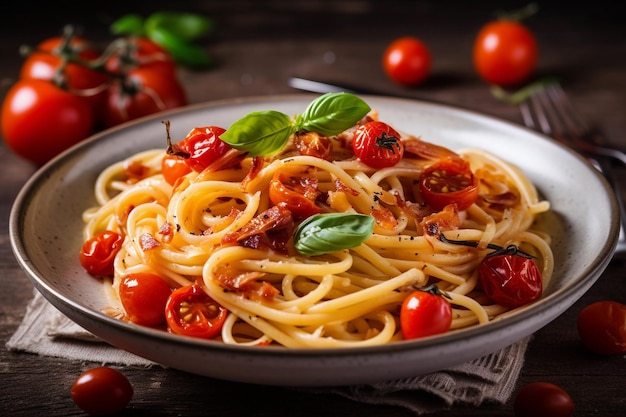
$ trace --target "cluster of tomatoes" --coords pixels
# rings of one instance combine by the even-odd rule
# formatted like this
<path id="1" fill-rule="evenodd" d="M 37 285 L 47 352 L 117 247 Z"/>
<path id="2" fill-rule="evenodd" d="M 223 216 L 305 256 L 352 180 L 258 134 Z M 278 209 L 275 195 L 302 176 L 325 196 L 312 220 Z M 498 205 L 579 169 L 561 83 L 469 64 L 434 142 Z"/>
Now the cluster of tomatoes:
<path id="1" fill-rule="evenodd" d="M 530 78 L 536 66 L 538 57 L 538 47 L 535 37 L 529 28 L 522 23 L 520 16 L 497 19 L 482 26 L 475 39 L 472 54 L 474 68 L 479 76 L 488 83 L 502 87 L 514 87 L 519 86 Z M 411 87 L 416 86 L 424 82 L 430 74 L 432 62 L 432 56 L 427 44 L 420 39 L 412 36 L 407 36 L 396 39 L 390 43 L 384 52 L 382 61 L 383 69 L 389 78 L 400 85 Z"/>
<path id="2" fill-rule="evenodd" d="M 178 78 L 176 62 L 166 50 L 149 39 L 141 37 L 126 37 L 114 39 L 103 51 L 95 48 L 86 40 L 73 34 L 73 30 L 68 30 L 62 35 L 45 40 L 34 48 L 25 51 L 26 56 L 17 81 L 9 90 L 2 105 L 1 116 L 2 134 L 8 147 L 18 155 L 36 164 L 40 165 L 95 132 L 140 117 L 187 104 L 186 93 Z"/>

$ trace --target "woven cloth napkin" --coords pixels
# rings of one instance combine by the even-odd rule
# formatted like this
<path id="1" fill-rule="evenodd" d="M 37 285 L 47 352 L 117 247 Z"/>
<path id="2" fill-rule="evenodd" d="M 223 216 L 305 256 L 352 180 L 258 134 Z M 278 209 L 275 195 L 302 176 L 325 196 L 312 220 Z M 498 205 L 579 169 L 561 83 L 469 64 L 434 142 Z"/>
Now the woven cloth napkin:
<path id="1" fill-rule="evenodd" d="M 529 337 L 496 352 L 460 365 L 426 375 L 374 384 L 355 385 L 346 387 L 312 388 L 305 390 L 317 393 L 333 393 L 356 401 L 374 404 L 394 405 L 406 408 L 416 415 L 422 415 L 458 406 L 478 406 L 484 404 L 504 404 L 511 395 L 523 364 Z M 111 346 L 71 321 L 36 291 L 28 306 L 23 321 L 6 344 L 7 349 L 14 351 L 27 352 L 40 355 L 107 364 L 152 366 L 157 364 L 133 354 Z"/>

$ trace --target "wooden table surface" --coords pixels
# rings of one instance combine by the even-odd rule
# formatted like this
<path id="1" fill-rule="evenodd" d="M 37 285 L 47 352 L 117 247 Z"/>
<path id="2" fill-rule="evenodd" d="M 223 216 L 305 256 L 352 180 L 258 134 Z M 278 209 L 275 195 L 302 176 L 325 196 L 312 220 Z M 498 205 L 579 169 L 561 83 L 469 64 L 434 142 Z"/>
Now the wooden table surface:
<path id="1" fill-rule="evenodd" d="M 149 13 L 160 9 L 202 12 L 219 23 L 217 31 L 203 44 L 219 64 L 214 69 L 198 72 L 181 70 L 181 78 L 193 103 L 226 98 L 297 93 L 286 83 L 290 76 L 309 77 L 358 85 L 390 95 L 403 95 L 460 106 L 521 124 L 518 109 L 498 102 L 472 70 L 471 47 L 476 33 L 497 8 L 519 8 L 524 2 L 474 2 L 387 0 L 314 1 L 256 0 L 177 2 L 154 1 L 140 3 L 112 1 L 77 7 L 71 2 L 55 2 L 48 5 L 13 5 L 0 11 L 0 75 L 3 91 L 16 79 L 22 60 L 17 51 L 20 44 L 34 44 L 58 33 L 66 22 L 82 25 L 84 37 L 100 43 L 111 40 L 107 25 L 126 12 Z M 626 30 L 616 2 L 596 1 L 575 5 L 571 2 L 542 4 L 538 14 L 526 22 L 537 35 L 541 54 L 536 76 L 551 75 L 560 77 L 581 113 L 601 125 L 615 145 L 626 146 Z M 21 321 L 33 287 L 15 261 L 9 245 L 8 218 L 13 199 L 36 167 L 10 153 L 1 143 L 0 234 L 0 415 L 22 416 L 43 415 L 81 415 L 68 394 L 73 380 L 88 364 L 7 351 L 4 346 Z M 209 379 L 173 370 L 130 368 L 124 371 L 134 385 L 135 395 L 127 415 L 284 416 L 353 415 L 364 416 L 409 416 L 406 410 L 394 407 L 365 405 L 332 395 L 314 395 L 273 387 L 261 387 Z M 591 290 L 565 313 L 534 335 L 516 388 L 538 380 L 556 383 L 568 391 L 575 402 L 575 417 L 626 415 L 625 366 L 625 357 L 597 357 L 584 350 L 577 336 L 576 323 L 578 312 L 592 301 L 610 299 L 626 303 L 626 268 L 622 261 L 614 260 Z M 426 84 L 409 90 L 395 85 L 385 77 L 380 64 L 383 49 L 395 37 L 406 34 L 421 37 L 431 48 L 434 62 L 431 76 Z M 513 416 L 512 398 L 507 404 L 460 408 L 430 414 L 434 416 Z M 576 184 L 571 184 L 572 192 L 580 192 Z"/>

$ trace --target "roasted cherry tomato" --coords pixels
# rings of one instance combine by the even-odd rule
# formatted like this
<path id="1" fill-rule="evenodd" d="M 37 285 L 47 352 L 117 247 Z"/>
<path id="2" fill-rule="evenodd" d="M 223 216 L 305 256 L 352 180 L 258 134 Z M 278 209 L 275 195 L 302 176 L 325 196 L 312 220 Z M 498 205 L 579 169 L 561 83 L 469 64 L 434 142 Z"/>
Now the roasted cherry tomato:
<path id="1" fill-rule="evenodd" d="M 626 305 L 615 301 L 600 301 L 589 305 L 580 312 L 578 317 L 577 326 L 579 335 L 584 345 L 592 352 L 602 355 L 622 355 L 626 354 Z"/>
<path id="2" fill-rule="evenodd" d="M 215 126 L 207 126 L 203 127 L 198 127 L 194 128 L 189 132 L 180 145 L 181 149 L 190 155 L 184 160 L 192 169 L 198 172 L 202 171 L 212 163 L 228 152 L 232 148 L 228 144 L 220 139 L 220 135 L 225 132 L 225 129 Z"/>
<path id="3" fill-rule="evenodd" d="M 404 146 L 399 133 L 390 126 L 383 122 L 377 121 L 371 121 L 361 125 L 356 129 L 352 143 L 352 147 L 355 154 L 365 164 L 373 168 L 383 168 L 395 166 L 402 159 L 404 152 Z"/>
<path id="4" fill-rule="evenodd" d="M 218 335 L 225 321 L 229 311 L 223 307 L 206 294 L 199 285 L 190 285 L 188 286 L 180 287 L 171 294 L 166 305 L 166 318 L 168 329 L 173 333 L 193 337 L 209 339 Z"/>
<path id="5" fill-rule="evenodd" d="M 388 77 L 395 82 L 401 85 L 408 86 L 415 86 L 423 83 L 430 73 L 431 65 L 431 55 L 427 46 L 421 40 L 408 36 L 396 39 L 387 47 L 383 55 L 383 68 Z"/>
<path id="6" fill-rule="evenodd" d="M 187 101 L 186 93 L 183 87 L 175 76 L 165 74 L 157 68 L 148 66 L 130 69 L 123 78 L 112 83 L 108 89 L 103 117 L 105 126 L 110 127 L 141 117 L 186 105 Z"/>
<path id="7" fill-rule="evenodd" d="M 105 230 L 97 234 L 83 244 L 79 257 L 81 264 L 91 275 L 98 276 L 109 276 L 114 274 L 114 261 L 115 257 L 121 248 L 124 240 L 122 235 L 109 230 Z"/>
<path id="8" fill-rule="evenodd" d="M 514 308 L 530 303 L 541 297 L 543 285 L 541 273 L 533 259 L 521 253 L 516 247 L 512 246 L 492 253 L 486 256 L 479 265 L 478 273 L 480 282 L 485 294 L 495 302 L 503 306 Z"/>
<path id="9" fill-rule="evenodd" d="M 449 331 L 452 321 L 452 311 L 451 304 L 439 290 L 435 286 L 425 289 L 412 292 L 402 303 L 400 317 L 401 330 L 405 339 L 412 339 L 444 333 Z"/>
<path id="10" fill-rule="evenodd" d="M 120 412 L 128 405 L 132 398 L 134 393 L 133 387 L 127 378 L 120 371 L 107 367 L 97 367 L 85 371 L 76 379 L 71 388 L 71 395 L 74 402 L 81 410 L 91 415 L 111 415 Z"/>
<path id="11" fill-rule="evenodd" d="M 130 321 L 136 324 L 147 326 L 157 326 L 165 322 L 165 307 L 168 299 L 172 291 L 167 283 L 159 276 L 151 273 L 143 272 L 129 274 L 123 277 L 120 283 L 119 290 L 120 299 L 126 313 Z"/>
<path id="12" fill-rule="evenodd" d="M 89 106 L 82 98 L 72 94 L 58 87 L 49 81 L 35 79 L 19 80 L 9 90 L 2 105 L 1 126 L 4 139 L 9 148 L 18 155 L 40 166 L 58 154 L 89 136 L 92 132 L 93 124 L 92 112 Z"/>
<path id="13" fill-rule="evenodd" d="M 55 80 L 59 85 L 67 87 L 68 91 L 85 99 L 93 109 L 94 119 L 97 119 L 103 108 L 105 90 L 110 76 L 104 72 L 89 67 L 89 64 L 99 58 L 100 54 L 97 50 L 89 45 L 87 41 L 79 37 L 72 37 L 67 39 L 63 37 L 53 37 L 42 42 L 38 45 L 36 50 L 28 55 L 21 68 L 20 79 L 30 79 Z M 68 60 L 68 64 L 63 64 L 64 59 Z"/>
<path id="14" fill-rule="evenodd" d="M 323 136 L 316 132 L 298 132 L 295 137 L 294 141 L 294 145 L 301 155 L 312 156 L 322 159 L 330 160 L 333 148 L 333 145 L 330 138 Z"/>
<path id="15" fill-rule="evenodd" d="M 499 20 L 488 23 L 479 31 L 473 47 L 473 60 L 476 71 L 483 79 L 489 83 L 505 87 L 519 85 L 528 79 L 536 67 L 538 52 L 537 43 L 531 31 L 520 22 L 512 20 Z"/>
<path id="16" fill-rule="evenodd" d="M 162 172 L 165 179 L 170 185 L 174 185 L 179 178 L 191 172 L 191 169 L 185 160 L 185 159 L 179 156 L 166 154 L 163 158 L 161 166 Z"/>
<path id="17" fill-rule="evenodd" d="M 167 76 L 175 76 L 177 68 L 176 63 L 170 54 L 164 48 L 147 38 L 134 36 L 125 38 L 121 41 L 119 50 L 108 59 L 105 64 L 105 68 L 112 73 L 117 74 L 138 67 L 149 68 L 161 72 Z"/>
<path id="18" fill-rule="evenodd" d="M 474 175 L 471 170 L 468 162 L 460 158 L 444 158 L 426 167 L 420 177 L 420 188 L 424 202 L 436 210 L 441 210 L 447 205 L 455 203 L 459 211 L 469 208 L 476 200 L 478 196 L 478 180 Z"/>
<path id="19" fill-rule="evenodd" d="M 560 387 L 554 384 L 546 382 L 533 382 L 521 388 L 516 395 L 514 402 L 514 413 L 515 417 L 570 417 L 574 409 L 574 404 L 572 399 L 568 393 Z"/>
<path id="20" fill-rule="evenodd" d="M 299 167 L 284 166 L 275 172 L 270 182 L 269 189 L 269 197 L 273 204 L 288 209 L 296 218 L 305 218 L 323 211 L 315 202 L 320 193 L 318 189 L 318 182 L 316 177 L 308 171 L 304 171 Z"/>

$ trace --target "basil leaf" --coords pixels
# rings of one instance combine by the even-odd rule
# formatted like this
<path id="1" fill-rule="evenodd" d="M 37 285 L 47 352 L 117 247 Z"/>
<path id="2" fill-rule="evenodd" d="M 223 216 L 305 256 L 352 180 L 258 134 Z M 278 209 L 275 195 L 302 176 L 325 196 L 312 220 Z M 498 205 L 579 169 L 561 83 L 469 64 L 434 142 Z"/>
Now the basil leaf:
<path id="1" fill-rule="evenodd" d="M 298 130 L 314 131 L 325 136 L 332 136 L 340 133 L 353 126 L 367 114 L 372 109 L 362 99 L 352 94 L 340 92 L 341 93 L 328 93 L 323 95 L 311 102 L 303 114 L 298 118 L 297 123 Z"/>
<path id="2" fill-rule="evenodd" d="M 207 34 L 213 30 L 214 22 L 210 19 L 194 13 L 172 12 L 155 12 L 146 18 L 145 26 L 145 30 L 148 36 L 152 38 L 152 33 L 156 28 L 166 30 L 176 37 L 186 42 L 191 41 Z"/>
<path id="3" fill-rule="evenodd" d="M 210 56 L 199 46 L 187 42 L 183 39 L 177 36 L 166 28 L 157 26 L 152 29 L 149 34 L 150 39 L 167 50 L 177 63 L 192 69 L 205 69 L 212 66 L 213 62 Z"/>
<path id="4" fill-rule="evenodd" d="M 252 156 L 267 156 L 282 149 L 294 131 L 294 127 L 289 116 L 281 112 L 271 110 L 267 111 L 252 112 L 232 124 L 220 137 L 225 142 L 234 148 L 246 151 Z"/>
<path id="5" fill-rule="evenodd" d="M 301 254 L 311 256 L 334 252 L 355 247 L 363 243 L 373 232 L 374 225 L 375 221 L 373 217 L 361 214 L 343 213 L 327 213 L 325 214 L 318 214 L 310 217 L 305 220 L 299 225 L 294 234 L 294 242 L 296 250 Z"/>
<path id="6" fill-rule="evenodd" d="M 110 31 L 114 34 L 119 35 L 130 35 L 143 36 L 145 35 L 144 28 L 144 20 L 140 15 L 136 14 L 127 14 L 118 19 L 112 23 L 110 27 Z"/>

